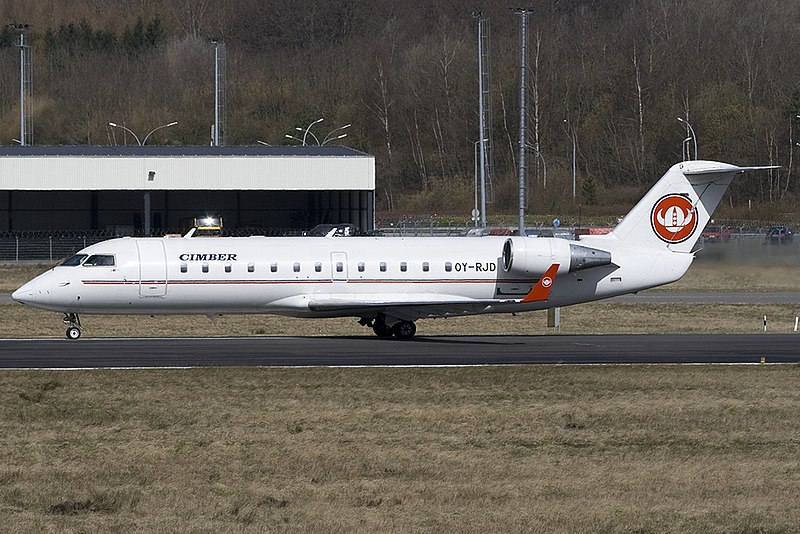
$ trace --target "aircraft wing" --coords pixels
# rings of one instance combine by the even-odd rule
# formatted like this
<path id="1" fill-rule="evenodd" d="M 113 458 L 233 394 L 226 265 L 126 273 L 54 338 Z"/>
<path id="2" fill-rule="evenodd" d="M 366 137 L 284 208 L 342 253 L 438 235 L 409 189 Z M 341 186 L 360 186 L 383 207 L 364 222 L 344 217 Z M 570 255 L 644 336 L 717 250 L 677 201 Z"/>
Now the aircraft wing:
<path id="1" fill-rule="evenodd" d="M 552 264 L 523 299 L 472 299 L 454 295 L 430 294 L 400 294 L 388 295 L 384 294 L 358 297 L 328 296 L 312 298 L 308 303 L 308 308 L 313 311 L 326 312 L 346 312 L 355 314 L 372 312 L 378 309 L 383 311 L 390 310 L 397 312 L 404 309 L 414 316 L 443 316 L 470 313 L 478 313 L 489 307 L 506 304 L 527 303 L 547 300 L 555 279 L 559 264 Z"/>

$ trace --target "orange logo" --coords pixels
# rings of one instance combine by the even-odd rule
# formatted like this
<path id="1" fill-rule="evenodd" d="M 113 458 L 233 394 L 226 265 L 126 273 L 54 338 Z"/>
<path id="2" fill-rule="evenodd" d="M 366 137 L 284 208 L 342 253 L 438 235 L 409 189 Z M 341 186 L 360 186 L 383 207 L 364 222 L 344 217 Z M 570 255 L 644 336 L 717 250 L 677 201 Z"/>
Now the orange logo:
<path id="1" fill-rule="evenodd" d="M 679 243 L 688 239 L 696 230 L 698 223 L 697 211 L 688 198 L 678 194 L 670 194 L 663 197 L 654 205 L 651 215 L 651 222 L 653 230 L 659 238 L 668 243 Z"/>

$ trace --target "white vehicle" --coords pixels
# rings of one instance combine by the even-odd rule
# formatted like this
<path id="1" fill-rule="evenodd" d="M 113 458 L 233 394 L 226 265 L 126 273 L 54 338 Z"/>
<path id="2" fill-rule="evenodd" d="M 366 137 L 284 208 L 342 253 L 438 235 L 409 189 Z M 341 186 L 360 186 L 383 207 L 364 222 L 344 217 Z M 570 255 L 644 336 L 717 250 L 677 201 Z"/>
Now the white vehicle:
<path id="1" fill-rule="evenodd" d="M 766 167 L 743 167 L 708 161 L 689 161 L 674 165 L 608 235 L 581 236 L 579 241 L 549 238 L 487 236 L 479 238 L 300 237 L 292 238 L 243 237 L 197 238 L 193 237 L 119 238 L 92 245 L 16 290 L 11 297 L 20 303 L 64 313 L 68 339 L 78 339 L 81 334 L 79 314 L 246 314 L 264 313 L 300 317 L 354 317 L 381 337 L 411 338 L 416 332 L 415 320 L 423 318 L 532 311 L 602 299 L 674 282 L 683 276 L 693 261 L 695 243 L 736 173 Z"/>

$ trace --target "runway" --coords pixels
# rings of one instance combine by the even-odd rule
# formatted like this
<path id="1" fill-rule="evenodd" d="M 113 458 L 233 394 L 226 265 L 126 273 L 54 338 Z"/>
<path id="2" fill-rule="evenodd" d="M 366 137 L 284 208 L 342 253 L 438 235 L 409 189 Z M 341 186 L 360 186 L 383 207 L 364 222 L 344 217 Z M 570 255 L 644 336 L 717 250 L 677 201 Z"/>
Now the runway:
<path id="1" fill-rule="evenodd" d="M 225 366 L 438 366 L 461 365 L 553 364 L 754 364 L 764 358 L 767 363 L 800 363 L 800 334 L 740 334 L 736 335 L 596 335 L 574 336 L 549 335 L 541 336 L 421 336 L 409 341 L 384 340 L 373 337 L 334 337 L 165 338 L 52 340 L 0 340 L 0 368 L 136 368 Z"/>

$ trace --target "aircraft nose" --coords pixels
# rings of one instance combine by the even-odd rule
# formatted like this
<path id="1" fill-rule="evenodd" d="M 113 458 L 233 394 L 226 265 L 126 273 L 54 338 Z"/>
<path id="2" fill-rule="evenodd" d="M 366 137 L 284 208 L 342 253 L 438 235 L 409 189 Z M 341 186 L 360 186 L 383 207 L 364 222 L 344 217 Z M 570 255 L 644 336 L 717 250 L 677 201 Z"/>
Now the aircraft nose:
<path id="1" fill-rule="evenodd" d="M 25 304 L 34 304 L 37 302 L 41 302 L 49 292 L 44 291 L 37 289 L 32 283 L 28 283 L 13 292 L 11 296 L 14 301 Z"/>

